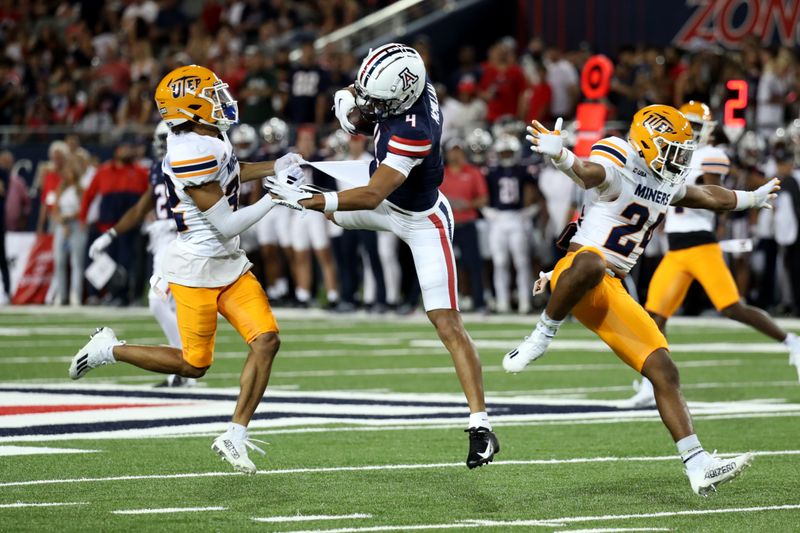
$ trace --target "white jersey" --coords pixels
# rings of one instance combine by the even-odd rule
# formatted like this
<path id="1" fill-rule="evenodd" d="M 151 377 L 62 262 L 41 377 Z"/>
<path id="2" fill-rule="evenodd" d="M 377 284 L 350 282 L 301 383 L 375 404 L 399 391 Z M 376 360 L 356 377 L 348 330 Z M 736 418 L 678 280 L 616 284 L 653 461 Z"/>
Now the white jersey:
<path id="1" fill-rule="evenodd" d="M 606 172 L 606 180 L 601 186 L 587 191 L 576 234 L 572 237 L 571 242 L 586 246 L 597 247 L 603 251 L 607 262 L 625 272 L 632 269 L 652 236 L 653 231 L 663 219 L 670 204 L 684 197 L 686 189 L 685 184 L 672 184 L 660 179 L 650 171 L 645 162 L 625 140 L 617 137 L 608 137 L 593 145 L 589 161 L 602 165 Z"/>
<path id="2" fill-rule="evenodd" d="M 665 225 L 665 232 L 669 234 L 678 233 L 701 232 L 715 232 L 715 213 L 708 210 L 670 207 Z M 686 185 L 696 185 L 699 179 L 705 174 L 716 174 L 723 177 L 729 173 L 730 160 L 722 149 L 706 145 L 698 149 L 692 156 L 689 173 L 686 178 Z"/>
<path id="3" fill-rule="evenodd" d="M 221 138 L 206 136 L 191 132 L 167 136 L 167 153 L 161 166 L 168 181 L 171 209 L 177 226 L 178 236 L 174 246 L 169 249 L 164 260 L 164 275 L 167 280 L 177 284 L 194 287 L 220 287 L 232 283 L 252 266 L 241 249 L 239 236 L 228 238 L 222 236 L 199 209 L 185 189 L 217 181 L 234 210 L 238 207 L 240 180 L 240 168 L 231 144 L 226 135 L 221 132 Z"/>

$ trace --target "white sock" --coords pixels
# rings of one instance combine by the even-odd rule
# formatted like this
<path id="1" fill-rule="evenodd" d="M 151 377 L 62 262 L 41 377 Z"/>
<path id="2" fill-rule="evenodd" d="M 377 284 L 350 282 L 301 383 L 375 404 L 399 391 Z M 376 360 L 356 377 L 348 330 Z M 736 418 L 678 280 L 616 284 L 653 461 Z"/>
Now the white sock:
<path id="1" fill-rule="evenodd" d="M 300 288 L 296 288 L 295 291 L 295 295 L 297 300 L 304 303 L 309 301 L 310 299 L 310 292 L 306 289 Z"/>
<path id="2" fill-rule="evenodd" d="M 800 340 L 796 334 L 789 332 L 788 332 L 785 339 L 783 340 L 783 344 L 791 348 L 792 345 L 797 343 L 799 339 Z"/>
<path id="3" fill-rule="evenodd" d="M 492 427 L 489 421 L 487 412 L 483 411 L 484 412 L 479 412 L 471 413 L 469 417 L 469 428 L 478 427 L 486 428 L 491 431 Z"/>
<path id="4" fill-rule="evenodd" d="M 677 449 L 684 463 L 687 470 L 691 470 L 703 467 L 706 463 L 708 457 L 708 453 L 702 447 L 695 433 L 680 440 L 676 443 Z"/>
<path id="5" fill-rule="evenodd" d="M 247 428 L 243 425 L 231 422 L 228 428 L 228 432 L 233 436 L 239 438 L 247 438 Z"/>
<path id="6" fill-rule="evenodd" d="M 334 290 L 328 290 L 327 293 L 327 299 L 329 303 L 336 303 L 339 299 L 339 295 L 338 291 Z"/>
<path id="7" fill-rule="evenodd" d="M 543 311 L 539 321 L 535 327 L 547 336 L 552 337 L 556 334 L 559 328 L 563 322 L 563 320 L 555 320 L 549 317 L 545 311 Z"/>

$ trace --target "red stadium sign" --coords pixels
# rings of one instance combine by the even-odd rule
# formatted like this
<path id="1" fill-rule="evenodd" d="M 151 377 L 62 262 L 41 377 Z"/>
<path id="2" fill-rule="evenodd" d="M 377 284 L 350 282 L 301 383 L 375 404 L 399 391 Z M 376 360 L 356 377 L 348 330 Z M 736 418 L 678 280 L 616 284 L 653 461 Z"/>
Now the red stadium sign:
<path id="1" fill-rule="evenodd" d="M 755 36 L 764 44 L 770 44 L 775 40 L 786 46 L 800 45 L 800 0 L 688 0 L 687 4 L 694 6 L 695 11 L 675 36 L 674 42 L 679 45 L 687 45 L 698 39 L 735 47 L 746 37 Z"/>
<path id="2" fill-rule="evenodd" d="M 607 95 L 609 91 L 611 78 L 613 74 L 614 68 L 613 64 L 609 58 L 603 55 L 595 55 L 588 59 L 583 68 L 581 75 L 581 88 L 586 98 L 592 100 L 597 100 L 601 99 Z"/>

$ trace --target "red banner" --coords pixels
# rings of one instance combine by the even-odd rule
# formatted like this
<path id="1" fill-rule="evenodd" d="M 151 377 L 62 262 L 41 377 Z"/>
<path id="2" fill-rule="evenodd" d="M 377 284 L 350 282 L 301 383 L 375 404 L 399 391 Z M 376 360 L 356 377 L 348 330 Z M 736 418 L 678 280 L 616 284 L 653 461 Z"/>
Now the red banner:
<path id="1" fill-rule="evenodd" d="M 49 234 L 38 235 L 30 252 L 26 266 L 12 299 L 13 305 L 36 304 L 44 304 L 54 273 L 53 236 Z"/>

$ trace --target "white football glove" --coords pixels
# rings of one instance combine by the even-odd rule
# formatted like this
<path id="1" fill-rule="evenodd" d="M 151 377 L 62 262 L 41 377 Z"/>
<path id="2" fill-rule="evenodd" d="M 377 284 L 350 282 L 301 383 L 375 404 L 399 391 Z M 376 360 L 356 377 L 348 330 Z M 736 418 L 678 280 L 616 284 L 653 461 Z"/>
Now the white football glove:
<path id="1" fill-rule="evenodd" d="M 778 191 L 781 190 L 779 178 L 774 178 L 754 191 L 733 191 L 736 196 L 736 205 L 734 210 L 739 211 L 753 208 L 758 209 L 774 209 L 770 202 L 776 198 Z"/>
<path id="2" fill-rule="evenodd" d="M 281 172 L 288 169 L 293 166 L 299 166 L 307 163 L 301 155 L 293 152 L 291 152 L 275 160 L 274 165 L 274 169 L 277 176 Z M 305 174 L 301 172 L 302 176 L 296 179 L 304 180 Z M 301 184 L 295 183 L 299 186 Z"/>
<path id="3" fill-rule="evenodd" d="M 100 254 L 110 246 L 114 239 L 116 235 L 109 231 L 104 233 L 92 242 L 88 251 L 89 258 L 93 260 L 97 258 Z"/>
<path id="4" fill-rule="evenodd" d="M 355 98 L 348 88 L 337 90 L 334 96 L 334 109 L 335 115 L 339 121 L 341 128 L 349 134 L 354 135 L 357 133 L 354 125 L 348 120 L 348 113 L 356 106 L 355 102 Z"/>
<path id="5" fill-rule="evenodd" d="M 527 128 L 529 135 L 525 137 L 531 144 L 531 151 L 556 159 L 560 158 L 562 154 L 563 144 L 563 138 L 561 128 L 563 122 L 562 118 L 558 118 L 552 131 L 545 128 L 542 124 L 535 120 Z"/>
<path id="6" fill-rule="evenodd" d="M 285 169 L 278 171 L 276 175 L 265 178 L 264 183 L 265 186 L 273 197 L 274 203 L 280 205 L 296 210 L 304 210 L 303 206 L 299 204 L 300 201 L 311 197 L 312 193 L 303 190 L 296 184 L 303 179 L 305 174 L 302 168 L 298 165 L 294 164 Z"/>

